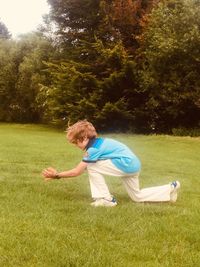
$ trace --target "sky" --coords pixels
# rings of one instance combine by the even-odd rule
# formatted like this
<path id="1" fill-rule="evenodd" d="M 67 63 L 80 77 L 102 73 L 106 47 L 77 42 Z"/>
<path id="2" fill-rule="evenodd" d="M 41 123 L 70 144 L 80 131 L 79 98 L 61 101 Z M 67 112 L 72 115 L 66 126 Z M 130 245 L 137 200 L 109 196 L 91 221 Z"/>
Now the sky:
<path id="1" fill-rule="evenodd" d="M 11 33 L 13 38 L 18 37 L 16 36 L 22 34 L 27 33 L 33 31 L 37 29 L 38 25 L 42 23 L 42 15 L 43 15 L 49 12 L 49 7 L 46 0 L 0 0 L 0 21 L 4 23 L 8 29 L 9 32 Z"/>

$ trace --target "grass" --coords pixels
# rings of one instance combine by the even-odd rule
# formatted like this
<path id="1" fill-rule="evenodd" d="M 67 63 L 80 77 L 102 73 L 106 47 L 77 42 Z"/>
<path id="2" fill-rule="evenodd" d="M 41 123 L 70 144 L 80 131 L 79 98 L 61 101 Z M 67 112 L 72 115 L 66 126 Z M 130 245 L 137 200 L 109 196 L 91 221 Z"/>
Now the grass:
<path id="1" fill-rule="evenodd" d="M 141 159 L 143 166 L 141 174 L 141 187 L 165 184 L 177 177 L 181 182 L 182 186 L 178 201 L 174 204 L 167 203 L 147 204 L 137 204 L 131 201 L 121 183 L 120 179 L 112 177 L 107 179 L 110 188 L 118 200 L 119 205 L 114 208 L 94 208 L 90 206 L 90 191 L 86 173 L 78 178 L 45 183 L 40 174 L 42 169 L 50 165 L 56 167 L 60 170 L 71 168 L 80 161 L 82 153 L 77 149 L 66 142 L 64 132 L 42 126 L 30 125 L 0 124 L 0 170 L 0 266 L 5 267 L 31 267 L 66 267 L 70 266 L 107 267 L 200 267 L 200 222 L 200 189 L 199 185 L 200 173 L 199 157 L 200 153 L 200 139 L 187 137 L 155 136 L 132 135 L 118 134 L 109 135 L 129 145 Z"/>

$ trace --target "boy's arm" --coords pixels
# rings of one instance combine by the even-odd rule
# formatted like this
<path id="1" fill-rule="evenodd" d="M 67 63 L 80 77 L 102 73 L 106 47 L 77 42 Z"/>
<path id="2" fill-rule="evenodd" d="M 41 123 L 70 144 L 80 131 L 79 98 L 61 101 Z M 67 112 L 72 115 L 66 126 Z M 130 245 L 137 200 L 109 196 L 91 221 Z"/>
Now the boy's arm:
<path id="1" fill-rule="evenodd" d="M 51 167 L 48 168 L 43 171 L 42 173 L 45 179 L 45 180 L 56 179 L 72 177 L 74 177 L 78 176 L 83 173 L 87 166 L 87 163 L 85 162 L 80 162 L 76 167 L 70 170 L 61 172 L 57 172 L 57 170 Z"/>

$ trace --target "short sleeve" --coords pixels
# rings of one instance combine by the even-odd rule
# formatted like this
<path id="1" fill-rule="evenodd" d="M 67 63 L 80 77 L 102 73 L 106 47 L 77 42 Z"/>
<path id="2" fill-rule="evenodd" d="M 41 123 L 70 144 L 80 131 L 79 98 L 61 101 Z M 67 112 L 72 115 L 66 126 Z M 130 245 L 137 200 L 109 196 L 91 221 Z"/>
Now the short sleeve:
<path id="1" fill-rule="evenodd" d="M 98 161 L 99 158 L 101 153 L 100 150 L 93 147 L 90 148 L 86 151 L 84 156 L 83 157 L 82 161 L 84 162 L 91 163 L 96 163 L 94 162 Z"/>

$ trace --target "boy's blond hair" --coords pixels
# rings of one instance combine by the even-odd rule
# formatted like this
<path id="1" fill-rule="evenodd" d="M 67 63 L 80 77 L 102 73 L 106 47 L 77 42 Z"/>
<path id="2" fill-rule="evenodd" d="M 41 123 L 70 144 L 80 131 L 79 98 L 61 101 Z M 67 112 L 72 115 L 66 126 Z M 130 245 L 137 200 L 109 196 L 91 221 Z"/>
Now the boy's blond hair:
<path id="1" fill-rule="evenodd" d="M 97 137 L 97 133 L 95 128 L 92 123 L 91 123 L 86 120 L 81 120 L 72 125 L 67 128 L 67 139 L 72 143 L 77 143 L 77 141 L 81 141 L 81 143 L 84 139 L 85 138 L 91 139 Z"/>

